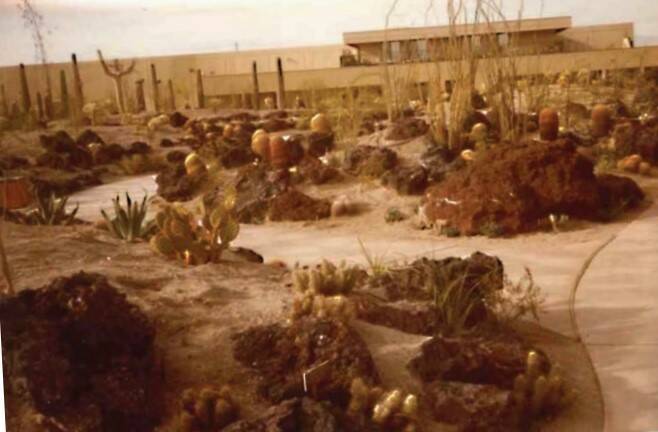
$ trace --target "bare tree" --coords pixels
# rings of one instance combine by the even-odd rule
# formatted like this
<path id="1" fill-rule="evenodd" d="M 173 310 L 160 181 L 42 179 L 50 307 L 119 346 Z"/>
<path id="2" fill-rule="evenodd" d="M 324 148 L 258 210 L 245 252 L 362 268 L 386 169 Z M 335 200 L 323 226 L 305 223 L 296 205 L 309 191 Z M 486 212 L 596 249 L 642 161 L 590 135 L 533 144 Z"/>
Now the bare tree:
<path id="1" fill-rule="evenodd" d="M 110 77 L 114 82 L 117 106 L 121 114 L 126 114 L 126 107 L 123 87 L 122 83 L 123 77 L 131 74 L 134 70 L 136 62 L 133 59 L 127 68 L 123 66 L 118 59 L 114 60 L 112 65 L 108 65 L 104 59 L 101 50 L 97 50 L 98 56 L 104 71 L 106 75 Z"/>
<path id="2" fill-rule="evenodd" d="M 25 24 L 31 31 L 35 48 L 36 58 L 43 66 L 44 78 L 48 95 L 52 97 L 52 90 L 46 51 L 44 39 L 42 31 L 43 25 L 43 16 L 35 9 L 30 0 L 19 0 L 18 7 Z"/>

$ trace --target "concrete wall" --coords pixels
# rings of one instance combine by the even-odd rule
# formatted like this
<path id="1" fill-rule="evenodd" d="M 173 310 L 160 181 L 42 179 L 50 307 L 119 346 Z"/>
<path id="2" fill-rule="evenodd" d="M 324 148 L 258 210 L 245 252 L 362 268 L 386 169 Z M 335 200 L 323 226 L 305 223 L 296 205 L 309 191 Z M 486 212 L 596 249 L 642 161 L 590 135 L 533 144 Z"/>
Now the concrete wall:
<path id="1" fill-rule="evenodd" d="M 622 43 L 624 38 L 629 37 L 634 38 L 634 27 L 632 23 L 623 23 L 620 24 L 574 27 L 559 33 L 559 38 L 563 41 L 565 51 L 571 52 L 590 49 L 593 50 L 599 49 L 603 50 L 619 48 L 623 47 Z"/>

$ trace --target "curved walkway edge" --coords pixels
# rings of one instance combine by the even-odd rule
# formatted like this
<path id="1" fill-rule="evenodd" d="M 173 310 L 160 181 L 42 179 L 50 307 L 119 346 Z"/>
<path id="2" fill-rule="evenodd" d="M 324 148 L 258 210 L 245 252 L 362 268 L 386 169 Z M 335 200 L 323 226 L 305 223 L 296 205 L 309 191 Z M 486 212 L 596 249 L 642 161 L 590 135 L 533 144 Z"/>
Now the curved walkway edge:
<path id="1" fill-rule="evenodd" d="M 582 340 L 589 352 L 601 384 L 605 408 L 605 432 L 639 432 L 658 431 L 658 203 L 654 203 L 649 209 L 622 231 L 595 256 L 581 279 L 576 295 L 575 306 L 576 319 Z"/>

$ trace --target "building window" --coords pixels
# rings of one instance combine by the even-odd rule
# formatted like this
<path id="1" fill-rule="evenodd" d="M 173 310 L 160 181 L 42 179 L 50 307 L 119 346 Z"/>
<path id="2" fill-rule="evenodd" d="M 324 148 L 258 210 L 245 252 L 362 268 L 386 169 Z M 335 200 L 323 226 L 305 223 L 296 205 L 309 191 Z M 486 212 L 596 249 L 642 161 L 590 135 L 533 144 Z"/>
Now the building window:
<path id="1" fill-rule="evenodd" d="M 417 53 L 419 60 L 424 61 L 428 60 L 428 42 L 426 39 L 416 40 L 416 45 Z"/>
<path id="2" fill-rule="evenodd" d="M 509 34 L 505 33 L 498 33 L 497 36 L 498 45 L 501 47 L 508 47 L 509 45 Z"/>
<path id="3" fill-rule="evenodd" d="M 401 57 L 401 42 L 399 41 L 393 41 L 389 43 L 389 61 L 396 63 L 400 61 Z"/>

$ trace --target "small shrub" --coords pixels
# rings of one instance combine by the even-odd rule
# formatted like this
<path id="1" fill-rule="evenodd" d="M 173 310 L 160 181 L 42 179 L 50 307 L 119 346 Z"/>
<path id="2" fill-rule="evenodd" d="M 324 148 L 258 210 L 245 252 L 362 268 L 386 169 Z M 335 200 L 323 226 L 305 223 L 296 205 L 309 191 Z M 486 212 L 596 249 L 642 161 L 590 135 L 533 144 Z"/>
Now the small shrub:
<path id="1" fill-rule="evenodd" d="M 496 238 L 504 236 L 504 229 L 500 225 L 495 222 L 486 222 L 480 226 L 479 230 L 480 234 L 489 238 Z"/>
<path id="2" fill-rule="evenodd" d="M 388 209 L 387 210 L 385 217 L 385 221 L 388 223 L 394 223 L 402 221 L 406 219 L 408 217 L 403 213 L 396 207 L 392 207 Z"/>

